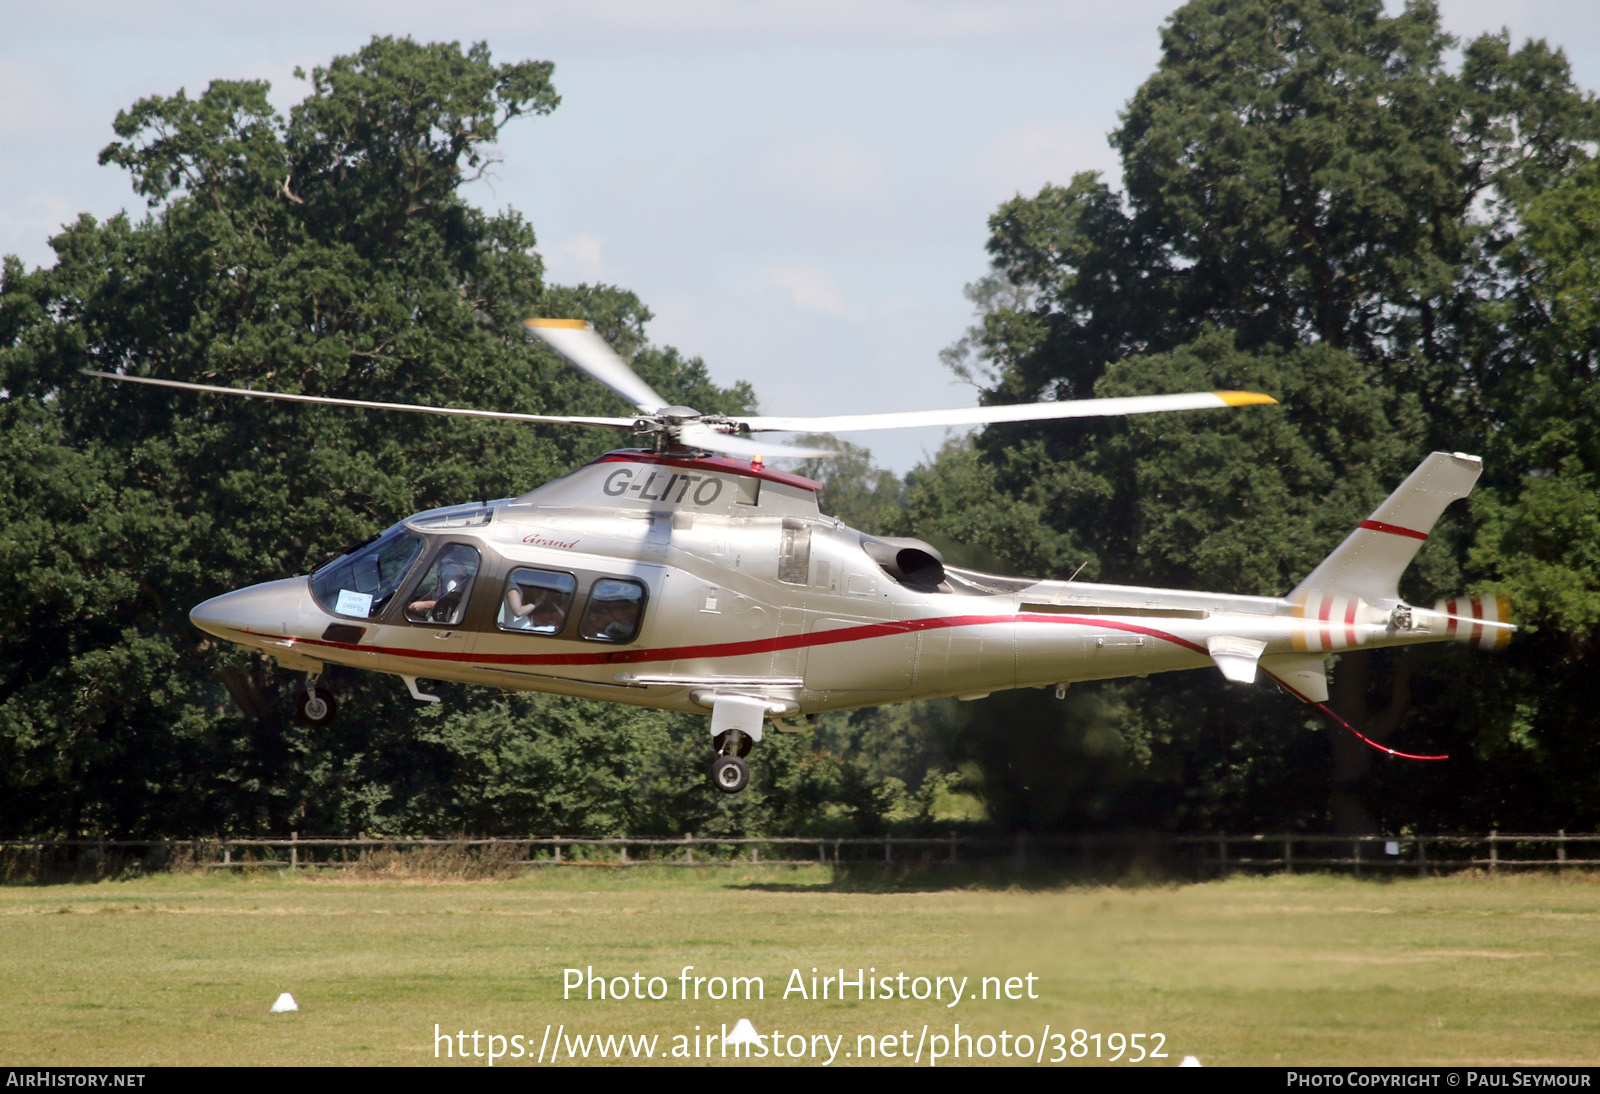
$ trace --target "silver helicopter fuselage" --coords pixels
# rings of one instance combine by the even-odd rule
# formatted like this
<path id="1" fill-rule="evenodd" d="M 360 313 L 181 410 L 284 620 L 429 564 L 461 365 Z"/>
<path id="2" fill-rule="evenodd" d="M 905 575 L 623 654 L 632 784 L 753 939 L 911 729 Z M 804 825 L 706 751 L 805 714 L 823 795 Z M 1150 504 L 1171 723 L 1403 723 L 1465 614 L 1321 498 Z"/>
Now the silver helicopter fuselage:
<path id="1" fill-rule="evenodd" d="M 1432 610 L 1410 607 L 1393 594 L 1393 577 L 1362 583 L 1374 557 L 1385 573 L 1407 563 L 1428 531 L 1385 522 L 1420 475 L 1432 516 L 1469 489 L 1478 472 L 1476 458 L 1436 454 L 1368 521 L 1309 580 L 1287 597 L 1256 597 L 989 575 L 945 565 L 935 549 L 919 541 L 868 536 L 819 513 L 816 482 L 739 459 L 617 451 L 520 497 L 418 513 L 313 575 L 272 582 L 209 599 L 190 613 L 197 627 L 315 677 L 328 665 L 400 675 L 419 700 L 418 680 L 447 680 L 712 714 L 760 739 L 761 720 L 938 696 L 976 697 L 997 690 L 1215 666 L 1233 681 L 1253 681 L 1259 669 L 1304 701 L 1326 699 L 1325 657 L 1342 649 L 1458 639 L 1501 645 L 1511 629 L 1494 601 L 1442 602 Z M 513 613 L 514 592 L 558 601 L 536 629 Z M 421 607 L 452 566 L 451 610 Z M 608 627 L 600 613 L 614 608 L 627 618 Z"/>

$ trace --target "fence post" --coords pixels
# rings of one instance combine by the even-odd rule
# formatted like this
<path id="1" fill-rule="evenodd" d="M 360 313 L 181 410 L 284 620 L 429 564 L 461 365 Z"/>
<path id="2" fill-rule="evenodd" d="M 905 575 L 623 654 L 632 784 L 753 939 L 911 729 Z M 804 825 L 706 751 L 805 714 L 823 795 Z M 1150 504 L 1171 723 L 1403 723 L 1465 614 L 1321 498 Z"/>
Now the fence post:
<path id="1" fill-rule="evenodd" d="M 231 842 L 225 839 L 222 843 L 222 862 L 225 867 L 231 868 Z"/>
<path id="2" fill-rule="evenodd" d="M 892 863 L 892 847 L 890 834 L 886 833 L 884 837 L 884 863 L 887 865 Z"/>
<path id="3" fill-rule="evenodd" d="M 1492 875 L 1496 873 L 1498 864 L 1497 843 L 1497 829 L 1491 829 L 1488 836 L 1489 848 L 1489 855 L 1490 871 Z"/>
<path id="4" fill-rule="evenodd" d="M 1557 845 L 1558 873 L 1564 873 L 1564 868 L 1566 860 L 1566 849 L 1565 845 L 1566 837 L 1564 829 L 1559 829 Z"/>
<path id="5" fill-rule="evenodd" d="M 554 860 L 557 865 L 562 865 L 562 853 L 559 833 L 554 837 Z"/>
<path id="6" fill-rule="evenodd" d="M 1292 839 L 1287 837 L 1284 840 L 1284 862 L 1286 874 L 1293 874 Z"/>
<path id="7" fill-rule="evenodd" d="M 1417 867 L 1419 876 L 1427 876 L 1427 865 L 1425 851 L 1425 837 L 1417 836 Z"/>
<path id="8" fill-rule="evenodd" d="M 686 833 L 685 841 L 686 859 L 688 863 L 693 864 L 693 832 Z"/>
<path id="9" fill-rule="evenodd" d="M 291 870 L 298 868 L 298 849 L 296 845 L 298 840 L 298 830 L 291 830 Z"/>
<path id="10" fill-rule="evenodd" d="M 1361 841 L 1359 838 L 1353 841 L 1353 860 L 1354 866 L 1353 871 L 1355 876 L 1359 877 L 1361 874 Z"/>
<path id="11" fill-rule="evenodd" d="M 623 842 L 620 846 L 620 864 L 623 866 L 628 866 L 629 862 L 627 846 L 627 842 Z M 622 839 L 626 841 L 626 834 L 624 833 Z"/>

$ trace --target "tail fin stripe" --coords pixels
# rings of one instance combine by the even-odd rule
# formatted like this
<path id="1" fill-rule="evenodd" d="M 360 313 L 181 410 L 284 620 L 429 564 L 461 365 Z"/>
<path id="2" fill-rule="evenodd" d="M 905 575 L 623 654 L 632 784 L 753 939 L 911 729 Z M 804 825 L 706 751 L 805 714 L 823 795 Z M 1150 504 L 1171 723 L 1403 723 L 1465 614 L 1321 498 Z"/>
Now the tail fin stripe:
<path id="1" fill-rule="evenodd" d="M 1358 527 L 1364 529 L 1399 536 L 1408 537 L 1423 541 L 1428 540 L 1428 533 L 1397 525 L 1370 519 L 1361 522 Z"/>

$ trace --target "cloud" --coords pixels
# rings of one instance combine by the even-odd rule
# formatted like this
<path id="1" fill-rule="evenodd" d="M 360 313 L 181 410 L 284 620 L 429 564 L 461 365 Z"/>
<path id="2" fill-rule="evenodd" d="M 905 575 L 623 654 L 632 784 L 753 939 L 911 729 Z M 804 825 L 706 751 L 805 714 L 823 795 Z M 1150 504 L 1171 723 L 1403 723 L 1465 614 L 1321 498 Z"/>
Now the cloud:
<path id="1" fill-rule="evenodd" d="M 1007 131 L 984 147 L 972 160 L 968 171 L 989 201 L 1002 201 L 1017 193 L 1033 194 L 1048 182 L 1066 186 L 1077 171 L 1098 170 L 1109 184 L 1117 185 L 1121 175 L 1119 160 L 1105 138 L 1111 124 L 1102 114 L 1080 119 L 1058 118 L 1038 119 Z"/>
<path id="2" fill-rule="evenodd" d="M 604 275 L 603 238 L 586 234 L 571 237 L 540 249 L 550 275 L 556 280 L 566 282 L 583 282 L 600 280 Z"/>
<path id="3" fill-rule="evenodd" d="M 827 273 L 819 267 L 808 265 L 795 265 L 769 268 L 757 277 L 757 285 L 782 289 L 790 294 L 794 307 L 801 311 L 818 313 L 839 318 L 856 318 L 846 305 L 844 296 Z"/>
<path id="4" fill-rule="evenodd" d="M 768 153 L 755 166 L 753 174 L 757 183 L 790 195 L 813 208 L 820 204 L 841 208 L 874 204 L 888 198 L 890 189 L 885 153 L 847 138 L 832 136 L 799 141 Z"/>

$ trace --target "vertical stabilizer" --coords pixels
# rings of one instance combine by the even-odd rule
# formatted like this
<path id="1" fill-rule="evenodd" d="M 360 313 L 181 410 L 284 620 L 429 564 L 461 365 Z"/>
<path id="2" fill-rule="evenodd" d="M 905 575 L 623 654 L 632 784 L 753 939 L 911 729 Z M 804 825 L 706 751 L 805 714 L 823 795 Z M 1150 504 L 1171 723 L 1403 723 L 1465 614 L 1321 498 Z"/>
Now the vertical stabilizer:
<path id="1" fill-rule="evenodd" d="M 1468 494 L 1482 471 L 1481 458 L 1464 454 L 1435 452 L 1430 456 L 1365 520 L 1293 590 L 1288 599 L 1302 602 L 1315 592 L 1339 592 L 1376 605 L 1398 600 L 1398 580 L 1415 556 L 1446 506 Z"/>

